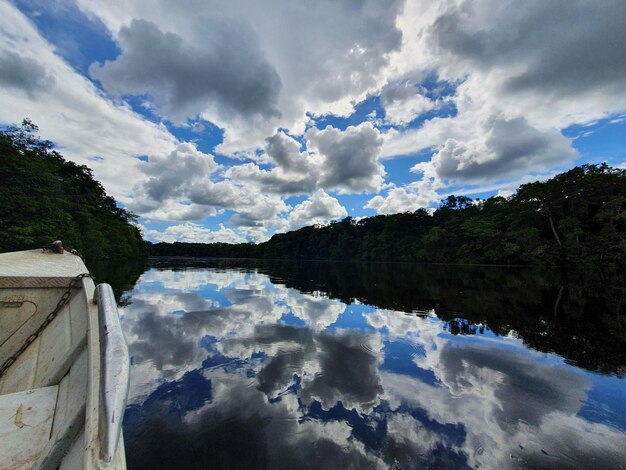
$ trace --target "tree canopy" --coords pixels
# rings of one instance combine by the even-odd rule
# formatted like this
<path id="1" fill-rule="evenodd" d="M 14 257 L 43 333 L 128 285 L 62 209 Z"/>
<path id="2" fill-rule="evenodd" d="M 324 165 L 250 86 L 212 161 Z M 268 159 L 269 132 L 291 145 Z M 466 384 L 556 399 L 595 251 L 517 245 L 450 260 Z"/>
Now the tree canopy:
<path id="1" fill-rule="evenodd" d="M 75 248 L 89 259 L 132 257 L 146 254 L 147 248 L 139 230 L 133 223 L 135 215 L 117 206 L 115 199 L 107 195 L 102 185 L 93 178 L 92 171 L 86 166 L 76 164 L 63 158 L 61 154 L 54 150 L 51 142 L 39 139 L 36 134 L 38 128 L 30 121 L 25 119 L 20 127 L 13 126 L 0 128 L 0 251 L 10 251 L 48 246 L 53 240 L 61 239 L 66 247 Z"/>
<path id="2" fill-rule="evenodd" d="M 267 242 L 256 244 L 160 243 L 150 246 L 142 238 L 133 214 L 118 206 L 92 174 L 88 167 L 65 160 L 50 142 L 37 138 L 37 127 L 27 119 L 19 126 L 0 128 L 0 252 L 45 246 L 57 238 L 93 259 L 137 256 L 148 252 L 158 255 L 282 259 L 300 259 L 504 264 L 547 264 L 556 265 L 585 263 L 626 264 L 626 170 L 613 168 L 605 164 L 579 166 L 546 181 L 523 184 L 510 198 L 496 196 L 483 200 L 473 200 L 466 196 L 449 195 L 436 210 L 417 209 L 413 212 L 374 216 L 357 220 L 349 217 L 326 226 L 309 226 L 293 232 L 276 234 Z"/>
<path id="3" fill-rule="evenodd" d="M 439 208 L 433 211 L 422 209 L 410 212 L 370 217 L 357 220 L 349 217 L 322 227 L 311 226 L 295 231 L 275 235 L 264 244 L 219 244 L 161 243 L 151 246 L 154 255 L 249 257 L 280 259 L 306 259 L 506 264 L 543 264 L 556 265 L 585 263 L 626 264 L 626 170 L 612 168 L 605 164 L 593 165 L 588 164 L 573 168 L 546 181 L 524 184 L 509 198 L 495 196 L 484 200 L 473 200 L 469 197 L 452 195 L 443 200 Z"/>

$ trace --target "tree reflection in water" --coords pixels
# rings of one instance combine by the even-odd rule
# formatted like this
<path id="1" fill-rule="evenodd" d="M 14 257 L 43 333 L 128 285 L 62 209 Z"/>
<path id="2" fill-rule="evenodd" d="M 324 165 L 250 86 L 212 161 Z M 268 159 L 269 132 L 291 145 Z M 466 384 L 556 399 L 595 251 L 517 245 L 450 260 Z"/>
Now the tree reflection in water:
<path id="1" fill-rule="evenodd" d="M 623 403 L 626 335 L 621 317 L 625 296 L 623 279 L 613 273 L 553 273 L 526 269 L 385 264 L 239 262 L 231 260 L 159 260 L 140 277 L 134 288 L 123 295 L 123 323 L 133 359 L 130 402 L 124 422 L 129 468 L 520 468 L 577 468 L 583 466 L 618 469 L 625 459 L 626 407 Z"/>

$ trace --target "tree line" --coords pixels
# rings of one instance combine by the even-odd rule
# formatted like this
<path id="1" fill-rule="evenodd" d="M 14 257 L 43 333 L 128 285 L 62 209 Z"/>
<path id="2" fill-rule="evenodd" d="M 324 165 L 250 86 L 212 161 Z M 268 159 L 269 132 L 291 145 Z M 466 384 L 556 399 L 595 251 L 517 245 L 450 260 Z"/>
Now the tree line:
<path id="1" fill-rule="evenodd" d="M 349 217 L 325 226 L 310 226 L 291 232 L 276 234 L 269 240 L 260 244 L 146 243 L 135 223 L 135 215 L 118 206 L 92 174 L 88 167 L 65 160 L 49 141 L 36 137 L 37 127 L 26 119 L 20 127 L 10 126 L 0 130 L 0 251 L 10 251 L 44 246 L 59 238 L 91 259 L 146 256 L 174 256 L 287 259 L 418 262 L 521 265 L 534 264 L 559 265 L 589 263 L 621 265 L 626 263 L 626 171 L 603 164 L 579 166 L 545 181 L 524 184 L 509 198 L 496 196 L 483 200 L 474 200 L 465 196 L 448 196 L 436 210 L 419 209 L 415 211 L 356 219 Z"/>
<path id="2" fill-rule="evenodd" d="M 308 226 L 296 231 L 277 234 L 264 243 L 248 244 L 157 243 L 151 246 L 152 255 L 284 259 L 388 261 L 524 265 L 533 264 L 559 265 L 585 263 L 620 264 L 626 263 L 626 170 L 613 168 L 604 163 L 579 166 L 545 181 L 522 184 L 510 198 L 496 196 L 483 200 L 474 200 L 465 196 L 448 196 L 435 211 L 420 209 L 413 212 L 374 216 L 357 220 L 349 217 L 326 226 Z"/>
<path id="3" fill-rule="evenodd" d="M 21 250 L 47 246 L 53 241 L 59 239 L 63 241 L 65 246 L 76 249 L 89 260 L 144 256 L 148 253 L 147 243 L 143 240 L 139 229 L 134 225 L 135 215 L 118 206 L 113 198 L 107 195 L 102 185 L 93 178 L 91 169 L 84 165 L 78 165 L 63 158 L 50 141 L 39 139 L 36 134 L 38 129 L 30 120 L 24 120 L 21 126 L 9 126 L 0 129 L 0 252 Z"/>

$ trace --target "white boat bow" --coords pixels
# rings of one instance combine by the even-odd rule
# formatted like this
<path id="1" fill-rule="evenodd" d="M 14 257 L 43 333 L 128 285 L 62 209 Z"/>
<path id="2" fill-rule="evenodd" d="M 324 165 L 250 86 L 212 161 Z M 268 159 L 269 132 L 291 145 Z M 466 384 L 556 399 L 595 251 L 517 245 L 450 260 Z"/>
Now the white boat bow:
<path id="1" fill-rule="evenodd" d="M 126 469 L 122 430 L 122 422 L 128 391 L 130 365 L 128 351 L 121 328 L 115 300 L 111 287 L 107 284 L 94 285 L 81 258 L 70 253 L 58 253 L 31 250 L 0 254 L 0 468 L 13 470 L 32 468 L 69 470 L 76 469 Z"/>

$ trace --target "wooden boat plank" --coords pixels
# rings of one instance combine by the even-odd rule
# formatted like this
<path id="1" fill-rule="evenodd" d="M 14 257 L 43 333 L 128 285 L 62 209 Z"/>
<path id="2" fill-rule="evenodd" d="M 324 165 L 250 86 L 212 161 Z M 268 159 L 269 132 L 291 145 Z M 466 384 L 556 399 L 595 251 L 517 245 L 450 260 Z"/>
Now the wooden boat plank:
<path id="1" fill-rule="evenodd" d="M 69 276 L 61 277 L 27 277 L 5 276 L 0 276 L 0 288 L 4 289 L 13 288 L 34 288 L 38 289 L 45 288 L 63 288 L 67 287 L 74 276 L 70 277 Z"/>
<path id="2" fill-rule="evenodd" d="M 3 469 L 14 470 L 32 468 L 34 463 L 39 459 L 48 441 L 51 429 L 58 392 L 58 386 L 47 387 L 0 396 L 0 422 L 4 424 L 0 429 L 0 460 Z"/>

